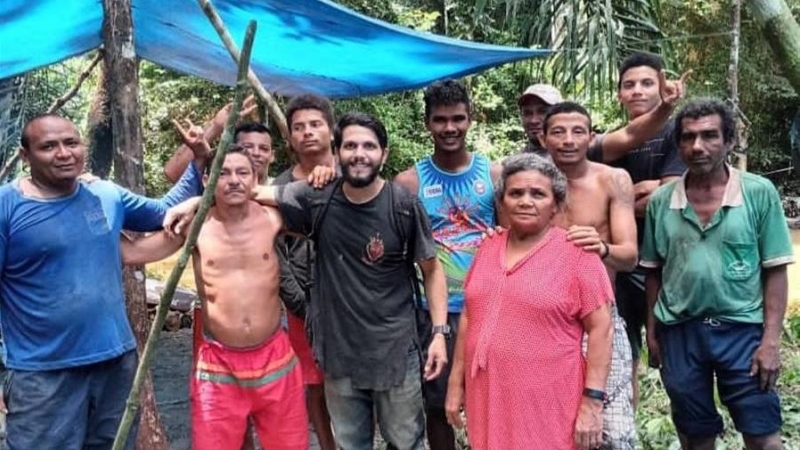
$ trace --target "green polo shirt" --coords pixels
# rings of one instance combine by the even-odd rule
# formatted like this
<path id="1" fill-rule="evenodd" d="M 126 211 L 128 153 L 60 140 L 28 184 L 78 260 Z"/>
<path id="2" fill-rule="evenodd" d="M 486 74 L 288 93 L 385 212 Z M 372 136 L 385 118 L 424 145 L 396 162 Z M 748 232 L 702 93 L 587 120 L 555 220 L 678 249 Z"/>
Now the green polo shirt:
<path id="1" fill-rule="evenodd" d="M 729 178 L 720 208 L 704 228 L 686 197 L 685 177 L 661 187 L 653 193 L 648 203 L 640 265 L 646 268 L 662 268 L 662 286 L 654 312 L 657 319 L 664 324 L 672 324 L 696 318 L 709 317 L 736 322 L 763 323 L 763 289 L 760 270 L 794 262 L 791 240 L 778 193 L 772 183 L 764 178 L 729 167 Z"/>

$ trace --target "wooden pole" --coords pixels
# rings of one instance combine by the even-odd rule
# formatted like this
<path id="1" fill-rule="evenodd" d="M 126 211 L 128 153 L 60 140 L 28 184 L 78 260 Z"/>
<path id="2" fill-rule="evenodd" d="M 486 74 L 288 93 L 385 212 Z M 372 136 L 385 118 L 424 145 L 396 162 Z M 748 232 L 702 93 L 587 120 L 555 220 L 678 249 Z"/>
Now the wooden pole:
<path id="1" fill-rule="evenodd" d="M 732 0 L 731 19 L 731 45 L 727 79 L 728 85 L 729 97 L 733 111 L 736 117 L 738 135 L 734 148 L 734 152 L 737 157 L 736 161 L 736 165 L 739 170 L 746 171 L 747 165 L 747 134 L 746 125 L 742 117 L 743 115 L 740 108 L 739 87 L 738 73 L 739 65 L 740 38 L 741 32 L 741 0 Z"/>
<path id="2" fill-rule="evenodd" d="M 288 142 L 290 135 L 285 117 L 274 98 L 264 87 L 252 69 L 248 69 L 247 78 L 249 82 L 256 94 L 267 107 L 278 127 L 283 138 Z M 234 60 L 238 63 L 240 58 L 240 52 L 216 10 L 209 0 L 196 0 L 208 18 L 219 35 L 222 41 Z"/>
<path id="3" fill-rule="evenodd" d="M 195 247 L 198 235 L 212 202 L 215 189 L 227 149 L 233 141 L 233 132 L 247 89 L 247 74 L 256 26 L 255 20 L 248 25 L 238 66 L 238 73 L 233 106 L 211 167 L 211 174 L 198 211 L 189 231 L 185 245 L 178 260 L 166 282 L 147 341 L 138 366 L 131 391 L 128 398 L 125 411 L 113 445 L 112 450 L 123 450 L 139 405 L 139 392 L 150 365 L 157 342 L 179 280 Z"/>

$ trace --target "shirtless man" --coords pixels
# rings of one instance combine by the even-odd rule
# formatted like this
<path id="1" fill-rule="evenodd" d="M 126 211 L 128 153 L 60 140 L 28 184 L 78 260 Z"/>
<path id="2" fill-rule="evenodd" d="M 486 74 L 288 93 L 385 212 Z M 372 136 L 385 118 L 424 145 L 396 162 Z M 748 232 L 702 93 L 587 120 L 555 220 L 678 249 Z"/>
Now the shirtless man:
<path id="1" fill-rule="evenodd" d="M 251 417 L 260 441 L 265 448 L 304 450 L 308 448 L 308 424 L 301 371 L 286 334 L 280 326 L 281 311 L 278 290 L 278 260 L 275 250 L 275 237 L 284 225 L 276 208 L 263 207 L 250 200 L 250 193 L 256 182 L 253 160 L 242 146 L 233 145 L 226 156 L 214 194 L 215 206 L 211 208 L 198 238 L 195 270 L 202 303 L 204 338 L 200 344 L 191 385 L 192 419 L 192 448 L 196 450 L 239 450 L 244 440 L 248 417 Z M 124 264 L 142 264 L 162 259 L 181 247 L 183 239 L 169 238 L 165 231 L 133 242 L 123 242 L 122 252 Z"/>
<path id="2" fill-rule="evenodd" d="M 624 170 L 589 161 L 586 155 L 593 136 L 589 114 L 582 106 L 571 102 L 563 102 L 550 108 L 544 122 L 540 141 L 548 151 L 556 165 L 567 176 L 569 193 L 565 207 L 556 218 L 556 224 L 569 231 L 569 239 L 586 250 L 598 253 L 605 263 L 612 283 L 618 271 L 629 271 L 635 267 L 637 260 L 637 247 L 632 184 L 629 176 Z M 604 409 L 604 449 L 634 449 L 635 438 L 631 367 L 631 352 L 622 319 L 614 312 L 614 331 L 612 366 L 609 374 Z"/>
<path id="3" fill-rule="evenodd" d="M 269 165 L 275 160 L 271 136 L 268 129 L 258 122 L 246 121 L 238 125 L 234 132 L 234 142 L 246 148 L 253 159 L 259 185 L 275 184 L 282 185 L 301 179 L 307 179 L 315 168 L 321 166 L 335 167 L 331 144 L 331 136 L 333 128 L 333 110 L 329 99 L 311 94 L 295 96 L 287 106 L 286 115 L 291 134 L 289 139 L 290 149 L 295 158 L 295 164 L 273 179 L 268 176 Z M 306 399 L 311 426 L 310 449 L 333 450 L 335 446 L 328 411 L 324 397 L 323 375 L 315 363 L 305 332 L 305 311 L 307 288 L 311 272 L 307 262 L 314 260 L 314 250 L 311 241 L 300 236 L 281 235 L 276 240 L 280 271 L 280 296 L 286 309 L 287 328 L 289 339 L 298 358 L 306 387 Z M 208 139 L 216 139 L 222 132 L 222 127 L 229 117 L 231 104 L 228 104 L 217 113 L 212 121 L 204 129 L 187 121 L 188 128 L 182 127 L 180 123 L 173 121 L 184 147 L 190 148 L 195 155 L 206 155 L 202 162 L 195 161 L 196 165 L 207 165 L 211 151 Z M 183 146 L 164 167 L 165 173 L 169 176 L 186 164 L 186 159 L 182 154 Z M 254 449 L 252 432 L 248 432 L 245 444 L 241 450 L 250 450 Z M 195 327 L 195 349 L 202 339 L 201 327 Z M 241 117 L 247 115 L 251 107 L 246 103 Z M 195 309 L 196 323 L 200 323 L 199 309 Z"/>

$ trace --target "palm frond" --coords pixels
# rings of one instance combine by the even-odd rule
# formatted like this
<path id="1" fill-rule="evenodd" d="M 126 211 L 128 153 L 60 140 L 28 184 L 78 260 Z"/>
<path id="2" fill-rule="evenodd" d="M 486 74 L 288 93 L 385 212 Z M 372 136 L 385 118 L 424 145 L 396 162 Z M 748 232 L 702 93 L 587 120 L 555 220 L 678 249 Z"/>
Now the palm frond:
<path id="1" fill-rule="evenodd" d="M 555 51 L 547 65 L 548 80 L 570 94 L 579 94 L 596 99 L 600 93 L 612 91 L 616 87 L 617 69 L 624 57 L 635 51 L 646 51 L 661 54 L 667 61 L 671 60 L 670 50 L 658 23 L 660 4 L 657 0 L 496 0 L 498 4 L 505 3 L 505 13 L 511 17 L 520 31 L 520 45 L 551 49 Z M 485 0 L 475 0 L 480 4 L 485 5 Z"/>

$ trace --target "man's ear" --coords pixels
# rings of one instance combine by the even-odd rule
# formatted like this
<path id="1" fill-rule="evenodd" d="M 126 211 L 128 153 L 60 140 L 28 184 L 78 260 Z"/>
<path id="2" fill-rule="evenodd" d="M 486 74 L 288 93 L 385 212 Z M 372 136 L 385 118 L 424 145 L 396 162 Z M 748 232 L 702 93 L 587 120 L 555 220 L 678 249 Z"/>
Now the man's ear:
<path id="1" fill-rule="evenodd" d="M 202 178 L 202 182 L 204 189 L 208 184 L 209 178 L 209 174 L 204 174 Z"/>

